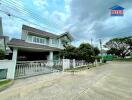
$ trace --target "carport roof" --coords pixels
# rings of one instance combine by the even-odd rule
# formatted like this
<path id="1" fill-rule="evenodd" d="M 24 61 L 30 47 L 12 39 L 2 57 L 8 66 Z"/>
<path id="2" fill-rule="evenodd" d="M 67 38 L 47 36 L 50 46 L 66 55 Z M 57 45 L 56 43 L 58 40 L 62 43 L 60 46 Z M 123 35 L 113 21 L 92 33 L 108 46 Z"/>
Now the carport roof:
<path id="1" fill-rule="evenodd" d="M 62 49 L 58 48 L 52 47 L 45 45 L 36 44 L 25 42 L 24 40 L 16 39 L 12 39 L 9 43 L 8 41 L 8 46 L 11 48 L 26 49 L 36 50 L 49 51 L 59 51 Z"/>

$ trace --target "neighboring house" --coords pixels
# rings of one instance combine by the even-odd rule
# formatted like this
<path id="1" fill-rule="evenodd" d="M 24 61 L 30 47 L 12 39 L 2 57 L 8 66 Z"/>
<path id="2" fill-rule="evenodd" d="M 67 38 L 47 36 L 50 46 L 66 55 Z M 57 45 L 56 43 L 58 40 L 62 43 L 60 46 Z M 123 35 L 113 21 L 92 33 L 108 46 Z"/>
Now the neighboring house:
<path id="1" fill-rule="evenodd" d="M 29 26 L 23 25 L 22 28 L 22 32 L 21 39 L 12 39 L 8 44 L 8 46 L 13 50 L 14 48 L 15 52 L 16 56 L 17 54 L 17 60 L 22 61 L 24 60 L 25 61 L 43 60 L 59 60 L 59 54 L 60 50 L 64 49 L 64 46 L 68 44 L 72 44 L 71 43 L 73 39 L 72 37 L 69 33 L 65 33 L 60 35 L 56 35 L 52 33 L 40 30 Z"/>

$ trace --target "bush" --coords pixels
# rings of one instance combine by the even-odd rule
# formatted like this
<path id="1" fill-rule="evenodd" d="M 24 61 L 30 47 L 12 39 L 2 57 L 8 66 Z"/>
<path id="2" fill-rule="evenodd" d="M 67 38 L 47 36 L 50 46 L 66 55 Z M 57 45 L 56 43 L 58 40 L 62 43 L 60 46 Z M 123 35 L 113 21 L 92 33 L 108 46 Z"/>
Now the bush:
<path id="1" fill-rule="evenodd" d="M 5 54 L 3 50 L 0 49 L 0 60 L 3 60 L 5 58 Z"/>

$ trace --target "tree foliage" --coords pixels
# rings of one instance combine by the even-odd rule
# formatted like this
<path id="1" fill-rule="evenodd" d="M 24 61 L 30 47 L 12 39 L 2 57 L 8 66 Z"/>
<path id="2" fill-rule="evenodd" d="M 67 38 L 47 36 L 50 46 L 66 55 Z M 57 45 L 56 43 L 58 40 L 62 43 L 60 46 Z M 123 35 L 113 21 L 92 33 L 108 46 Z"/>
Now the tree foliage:
<path id="1" fill-rule="evenodd" d="M 66 46 L 65 49 L 60 52 L 60 54 L 61 58 L 66 57 L 64 58 L 70 59 L 74 59 L 76 56 L 76 47 L 72 46 Z"/>
<path id="2" fill-rule="evenodd" d="M 0 60 L 3 60 L 5 56 L 5 55 L 4 51 L 0 49 Z"/>
<path id="3" fill-rule="evenodd" d="M 132 52 L 132 36 L 128 36 L 130 37 L 119 38 L 115 38 L 108 41 L 105 45 L 105 48 L 106 46 L 109 50 L 106 52 L 109 54 L 113 54 L 124 58 L 125 56 L 131 52 Z"/>
<path id="4" fill-rule="evenodd" d="M 100 52 L 101 51 L 97 48 L 99 47 L 94 47 L 95 56 L 97 56 Z"/>
<path id="5" fill-rule="evenodd" d="M 73 59 L 80 60 L 84 60 L 88 62 L 94 62 L 95 58 L 95 56 L 99 54 L 99 50 L 96 46 L 95 48 L 90 45 L 91 44 L 85 43 L 81 43 L 83 44 L 79 44 L 81 45 L 77 48 L 72 46 L 68 46 L 63 50 L 62 50 L 60 54 L 62 58 L 63 56 L 67 59 Z"/>

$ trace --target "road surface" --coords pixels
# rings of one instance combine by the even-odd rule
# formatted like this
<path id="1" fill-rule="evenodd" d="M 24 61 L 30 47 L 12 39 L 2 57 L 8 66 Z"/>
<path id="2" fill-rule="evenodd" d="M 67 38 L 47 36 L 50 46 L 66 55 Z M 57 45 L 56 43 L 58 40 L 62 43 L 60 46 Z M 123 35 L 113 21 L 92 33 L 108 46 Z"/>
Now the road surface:
<path id="1" fill-rule="evenodd" d="M 110 63 L 100 66 L 89 69 L 84 71 L 74 73 L 53 73 L 55 74 L 37 76 L 25 79 L 17 80 L 15 82 L 13 86 L 12 86 L 8 89 L 2 92 L 0 92 L 0 100 L 132 100 L 132 62 L 110 62 Z"/>

